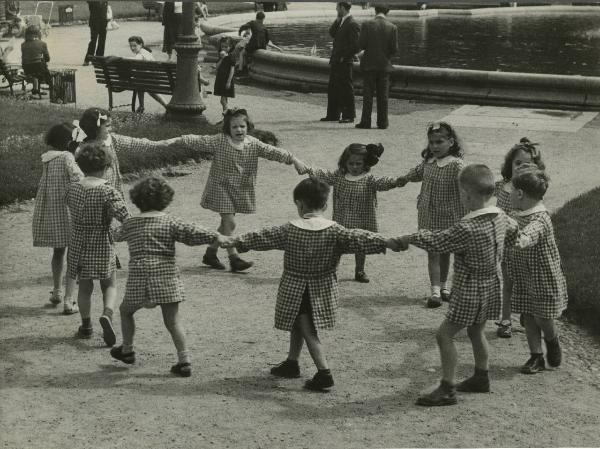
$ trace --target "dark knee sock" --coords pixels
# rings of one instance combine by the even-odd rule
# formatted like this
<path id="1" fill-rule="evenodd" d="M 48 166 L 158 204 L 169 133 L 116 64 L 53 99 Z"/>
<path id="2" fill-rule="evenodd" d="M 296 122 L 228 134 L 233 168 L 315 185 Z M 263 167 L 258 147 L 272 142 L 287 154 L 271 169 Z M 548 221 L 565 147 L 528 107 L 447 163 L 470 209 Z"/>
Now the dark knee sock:
<path id="1" fill-rule="evenodd" d="M 89 317 L 87 318 L 82 318 L 82 327 L 84 328 L 88 328 L 92 327 L 91 322 L 91 318 Z"/>
<path id="2" fill-rule="evenodd" d="M 474 376 L 477 377 L 488 377 L 488 370 L 484 370 L 479 368 L 475 368 Z"/>

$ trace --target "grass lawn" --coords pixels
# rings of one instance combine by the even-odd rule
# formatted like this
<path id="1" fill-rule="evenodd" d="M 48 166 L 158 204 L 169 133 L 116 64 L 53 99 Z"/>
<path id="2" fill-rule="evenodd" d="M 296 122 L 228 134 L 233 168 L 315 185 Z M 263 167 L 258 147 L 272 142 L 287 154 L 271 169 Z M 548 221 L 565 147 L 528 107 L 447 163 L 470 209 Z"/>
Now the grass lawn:
<path id="1" fill-rule="evenodd" d="M 44 133 L 53 125 L 64 121 L 71 122 L 81 116 L 84 110 L 29 102 L 11 98 L 1 98 L 0 103 L 0 116 L 3 122 L 0 128 L 0 192 L 0 207 L 19 200 L 27 200 L 35 197 L 37 186 L 42 170 L 40 155 L 49 149 L 43 142 Z M 167 121 L 161 116 L 150 114 L 135 114 L 128 112 L 112 112 L 114 132 L 134 137 L 143 137 L 153 140 L 161 140 L 186 134 L 215 134 L 221 131 L 221 127 L 209 123 L 197 124 L 183 123 Z M 118 154 L 122 173 L 132 175 L 140 171 L 164 168 L 192 161 L 199 162 L 198 156 L 192 151 L 181 149 L 148 156 L 125 151 Z M 251 133 L 258 138 L 268 143 L 277 144 L 277 138 L 268 131 L 256 130 Z M 37 117 L 32 121 L 30 117 Z"/>

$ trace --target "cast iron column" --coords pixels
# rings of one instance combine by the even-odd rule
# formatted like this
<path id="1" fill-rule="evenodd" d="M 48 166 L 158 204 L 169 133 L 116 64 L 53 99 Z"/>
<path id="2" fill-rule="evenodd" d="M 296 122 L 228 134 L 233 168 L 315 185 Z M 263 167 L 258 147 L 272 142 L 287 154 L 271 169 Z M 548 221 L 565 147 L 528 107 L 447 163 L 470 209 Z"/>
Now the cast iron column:
<path id="1" fill-rule="evenodd" d="M 182 29 L 183 34 L 177 36 L 177 41 L 174 48 L 177 52 L 177 67 L 176 74 L 177 80 L 173 95 L 167 107 L 167 116 L 174 119 L 187 120 L 206 120 L 202 114 L 206 107 L 202 100 L 198 83 L 198 53 L 202 45 L 195 33 L 194 28 L 194 11 L 195 3 L 192 1 L 184 1 L 182 19 L 183 20 Z"/>

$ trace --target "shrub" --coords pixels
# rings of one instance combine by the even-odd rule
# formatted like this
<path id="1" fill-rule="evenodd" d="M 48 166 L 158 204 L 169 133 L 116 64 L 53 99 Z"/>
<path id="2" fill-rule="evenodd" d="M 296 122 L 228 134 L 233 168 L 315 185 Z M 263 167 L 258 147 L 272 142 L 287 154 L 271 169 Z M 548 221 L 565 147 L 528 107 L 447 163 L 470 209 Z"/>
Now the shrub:
<path id="1" fill-rule="evenodd" d="M 49 149 L 43 142 L 44 133 L 54 124 L 64 121 L 71 121 L 79 118 L 84 110 L 23 101 L 11 98 L 0 100 L 0 114 L 3 122 L 0 131 L 0 207 L 19 200 L 27 200 L 35 197 L 38 182 L 42 171 L 40 155 Z M 221 126 L 208 123 L 174 122 L 166 120 L 163 116 L 149 114 L 145 115 L 126 112 L 112 112 L 114 132 L 134 137 L 143 137 L 153 140 L 162 140 L 186 134 L 213 135 L 221 132 Z M 209 155 L 198 156 L 196 152 L 180 148 L 152 154 L 142 154 L 131 151 L 123 151 L 118 154 L 122 173 L 135 176 L 136 172 L 169 167 L 194 160 L 209 159 Z M 272 132 L 255 129 L 251 134 L 268 144 L 277 144 L 277 138 Z"/>
<path id="2" fill-rule="evenodd" d="M 600 319 L 600 300 L 595 289 L 600 283 L 600 226 L 598 220 L 598 212 L 600 208 L 600 186 L 580 196 L 569 201 L 552 216 L 558 245 L 568 285 L 569 303 L 567 311 L 572 316 L 594 320 L 599 329 Z"/>

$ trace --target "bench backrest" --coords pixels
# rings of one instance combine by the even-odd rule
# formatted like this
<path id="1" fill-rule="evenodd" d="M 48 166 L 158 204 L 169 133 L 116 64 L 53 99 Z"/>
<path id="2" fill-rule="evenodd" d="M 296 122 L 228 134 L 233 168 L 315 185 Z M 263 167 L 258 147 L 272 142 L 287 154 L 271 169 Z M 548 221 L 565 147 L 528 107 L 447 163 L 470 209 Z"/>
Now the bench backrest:
<path id="1" fill-rule="evenodd" d="M 95 70 L 96 79 L 99 84 L 105 84 L 114 91 L 125 90 L 137 90 L 156 93 L 172 94 L 176 83 L 176 63 L 127 59 L 124 58 L 95 56 L 90 58 Z"/>

